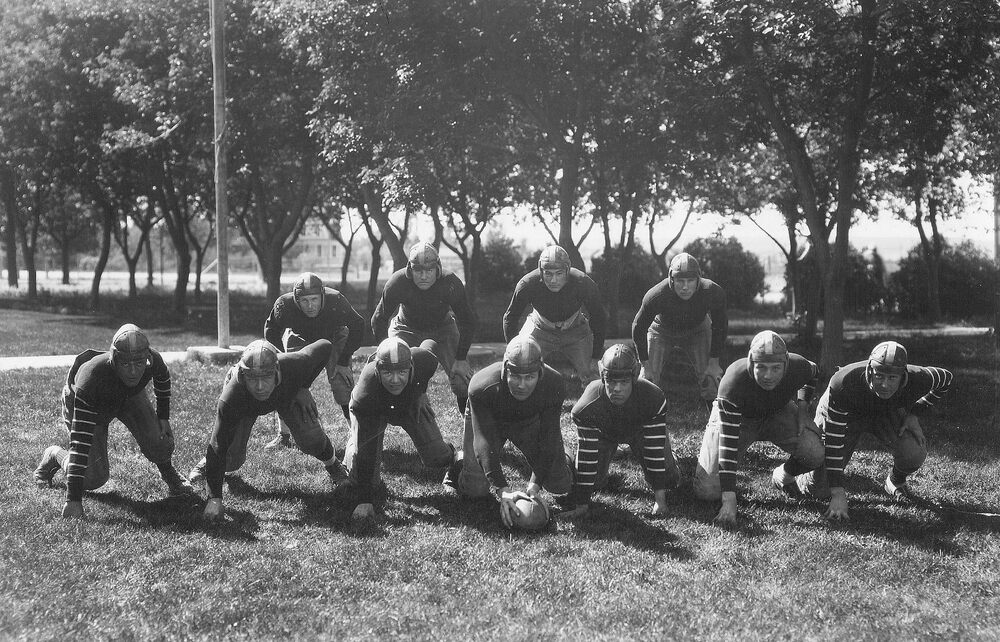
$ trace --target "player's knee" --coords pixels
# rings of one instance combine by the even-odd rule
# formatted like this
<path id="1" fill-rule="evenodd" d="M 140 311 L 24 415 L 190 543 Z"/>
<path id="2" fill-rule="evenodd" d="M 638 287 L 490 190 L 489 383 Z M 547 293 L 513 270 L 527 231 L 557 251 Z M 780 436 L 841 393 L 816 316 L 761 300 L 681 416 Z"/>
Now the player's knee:
<path id="1" fill-rule="evenodd" d="M 677 488 L 680 484 L 680 472 L 677 466 L 672 467 L 668 466 L 666 470 L 666 489 L 671 490 Z"/>
<path id="2" fill-rule="evenodd" d="M 915 441 L 899 447 L 894 455 L 894 465 L 901 470 L 910 471 L 915 471 L 921 467 L 925 460 L 927 453 L 926 449 L 915 442 Z"/>
<path id="3" fill-rule="evenodd" d="M 425 449 L 425 452 L 421 453 L 421 458 L 424 465 L 428 467 L 435 467 L 435 468 L 448 466 L 453 462 L 455 455 L 455 449 L 449 442 L 442 442 L 431 449 Z"/>
<path id="4" fill-rule="evenodd" d="M 332 445 L 325 433 L 319 427 L 303 431 L 295 435 L 295 441 L 301 451 L 306 454 L 318 458 L 330 450 L 332 450 Z"/>
<path id="5" fill-rule="evenodd" d="M 822 441 L 818 435 L 810 430 L 803 430 L 796 449 L 795 458 L 801 465 L 809 470 L 814 470 L 823 465 L 825 457 L 825 448 Z"/>
<path id="6" fill-rule="evenodd" d="M 105 485 L 110 480 L 110 472 L 107 466 L 99 466 L 95 468 L 92 466 L 87 472 L 84 478 L 83 487 L 84 490 L 95 490 Z"/>

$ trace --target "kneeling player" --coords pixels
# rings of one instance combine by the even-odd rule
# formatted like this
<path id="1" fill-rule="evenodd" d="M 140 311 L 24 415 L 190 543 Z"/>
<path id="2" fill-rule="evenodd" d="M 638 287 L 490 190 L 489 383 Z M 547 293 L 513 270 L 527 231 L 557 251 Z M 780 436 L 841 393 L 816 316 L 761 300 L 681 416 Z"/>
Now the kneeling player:
<path id="1" fill-rule="evenodd" d="M 474 374 L 469 386 L 469 407 L 467 411 L 460 473 L 458 463 L 446 475 L 444 484 L 469 497 L 483 497 L 489 495 L 491 488 L 500 501 L 501 519 L 508 528 L 519 513 L 515 505 L 518 499 L 538 496 L 542 487 L 556 495 L 565 495 L 571 491 L 572 475 L 565 452 L 559 422 L 562 405 L 565 398 L 564 382 L 559 372 L 543 363 L 539 345 L 531 336 L 519 335 L 508 344 L 502 362 L 492 364 Z M 500 456 L 508 439 L 522 452 L 532 473 L 524 492 L 511 490 L 502 468 Z"/>
<path id="2" fill-rule="evenodd" d="M 194 493 L 193 488 L 178 473 L 171 462 L 175 444 L 169 420 L 171 384 L 170 374 L 160 354 L 151 348 L 145 334 L 134 324 L 125 324 L 114 334 L 109 352 L 88 350 L 78 355 L 68 374 L 63 390 L 63 419 L 70 436 L 69 450 L 53 445 L 45 450 L 41 462 L 33 474 L 38 486 L 49 486 L 54 475 L 61 469 L 65 471 L 68 493 L 62 512 L 63 517 L 83 517 L 82 491 L 100 488 L 111 478 L 108 455 L 108 427 L 113 418 L 120 420 L 134 437 L 143 455 L 157 466 L 171 496 Z M 151 379 L 156 400 L 155 412 L 144 390 Z"/>
<path id="3" fill-rule="evenodd" d="M 646 480 L 654 491 L 653 515 L 666 515 L 666 489 L 677 487 L 679 472 L 666 428 L 664 393 L 650 381 L 638 378 L 641 365 L 635 350 L 619 343 L 606 350 L 598 364 L 600 379 L 589 384 L 572 410 L 572 417 L 578 428 L 578 443 L 576 459 L 576 477 L 570 502 L 577 506 L 566 517 L 584 516 L 588 511 L 592 492 L 605 486 L 612 457 L 620 444 L 628 444 L 642 466 Z"/>
<path id="4" fill-rule="evenodd" d="M 737 468 L 749 445 L 759 440 L 768 440 L 789 454 L 789 460 L 774 469 L 771 482 L 784 492 L 798 495 L 794 476 L 816 469 L 823 463 L 823 446 L 818 428 L 814 424 L 809 408 L 818 378 L 818 368 L 816 364 L 794 353 L 789 353 L 783 339 L 773 331 L 762 331 L 752 339 L 747 357 L 733 362 L 723 375 L 704 435 L 693 483 L 694 492 L 700 499 L 713 500 L 721 498 L 723 504 L 715 520 L 722 524 L 734 524 L 737 516 L 736 483 Z"/>
<path id="5" fill-rule="evenodd" d="M 352 514 L 356 518 L 367 518 L 374 514 L 373 497 L 374 488 L 380 485 L 380 472 L 386 424 L 400 425 L 411 438 L 424 464 L 429 467 L 447 467 L 455 460 L 455 449 L 451 444 L 443 440 L 427 395 L 427 389 L 438 365 L 438 359 L 430 351 L 420 348 L 410 348 L 402 339 L 390 337 L 380 343 L 372 360 L 363 369 L 351 398 L 351 434 L 344 459 L 351 479 L 359 488 L 360 502 Z"/>
<path id="6" fill-rule="evenodd" d="M 203 514 L 209 519 L 220 519 L 224 513 L 222 497 L 224 474 L 239 469 L 245 461 L 248 441 L 257 418 L 275 411 L 288 426 L 295 441 L 304 453 L 314 456 L 323 463 L 334 482 L 346 479 L 346 471 L 337 458 L 332 444 L 324 431 L 309 387 L 328 362 L 332 345 L 328 340 L 319 340 L 294 353 L 281 353 L 268 341 L 256 340 L 246 347 L 237 363 L 228 371 L 218 403 L 216 424 L 208 445 L 206 455 L 189 474 L 191 483 L 207 482 L 209 498 Z"/>
<path id="7" fill-rule="evenodd" d="M 823 429 L 825 437 L 825 467 L 798 478 L 799 486 L 806 495 L 818 498 L 831 497 L 825 516 L 831 519 L 848 519 L 848 502 L 843 483 L 843 473 L 862 433 L 871 433 L 893 454 L 893 467 L 884 481 L 884 490 L 893 497 L 909 495 L 906 478 L 921 467 L 926 457 L 926 443 L 918 418 L 948 391 L 953 378 L 952 373 L 942 368 L 910 365 L 906 349 L 897 342 L 889 341 L 877 344 L 867 360 L 847 365 L 836 372 L 820 400 L 816 412 L 816 423 Z"/>

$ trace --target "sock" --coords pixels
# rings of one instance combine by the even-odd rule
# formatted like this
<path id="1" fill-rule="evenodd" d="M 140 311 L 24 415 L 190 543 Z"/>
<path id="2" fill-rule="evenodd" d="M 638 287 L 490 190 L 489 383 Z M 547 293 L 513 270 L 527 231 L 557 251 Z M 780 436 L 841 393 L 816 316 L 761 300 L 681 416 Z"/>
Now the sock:
<path id="1" fill-rule="evenodd" d="M 345 418 L 349 423 L 350 421 L 350 416 L 349 405 L 345 404 L 340 406 L 343 412 Z"/>
<path id="2" fill-rule="evenodd" d="M 908 473 L 904 473 L 900 471 L 894 466 L 891 472 L 889 477 L 892 484 L 898 487 L 905 484 L 907 479 Z"/>
<path id="3" fill-rule="evenodd" d="M 467 395 L 466 395 L 456 397 L 457 404 L 461 414 L 464 415 L 465 413 L 468 397 Z"/>
<path id="4" fill-rule="evenodd" d="M 327 460 L 323 461 L 323 466 L 328 467 L 335 465 L 339 461 L 335 454 L 334 456 Z"/>
<path id="5" fill-rule="evenodd" d="M 69 454 L 68 450 L 61 448 L 59 448 L 57 453 L 55 454 L 55 458 L 60 467 L 65 471 L 65 463 L 68 458 Z"/>

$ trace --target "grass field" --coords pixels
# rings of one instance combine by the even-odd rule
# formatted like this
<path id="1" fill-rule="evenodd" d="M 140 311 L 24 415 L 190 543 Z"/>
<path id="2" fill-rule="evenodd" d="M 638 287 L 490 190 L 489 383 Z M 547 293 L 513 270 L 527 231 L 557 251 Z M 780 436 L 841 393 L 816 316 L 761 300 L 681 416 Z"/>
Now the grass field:
<path id="1" fill-rule="evenodd" d="M 30 475 L 46 445 L 67 442 L 57 408 L 64 371 L 0 371 L 7 411 L 0 427 L 0 556 L 0 638 L 5 639 L 531 639 L 999 639 L 1000 633 L 1000 520 L 890 501 L 880 488 L 891 458 L 864 441 L 848 470 L 852 522 L 834 526 L 822 519 L 823 504 L 788 500 L 769 485 L 769 471 L 782 459 L 771 445 L 754 446 L 740 474 L 741 518 L 738 527 L 727 531 L 710 523 L 718 506 L 692 500 L 689 481 L 669 496 L 670 516 L 656 521 L 644 516 L 652 500 L 638 466 L 628 459 L 613 462 L 610 492 L 596 494 L 597 508 L 586 522 L 556 523 L 537 536 L 505 530 L 494 501 L 469 502 L 448 495 L 440 485 L 441 470 L 424 470 L 403 431 L 389 428 L 384 476 L 390 495 L 374 523 L 352 524 L 349 505 L 338 504 L 321 464 L 296 451 L 262 451 L 275 429 L 272 417 L 261 418 L 251 440 L 249 462 L 226 486 L 227 521 L 219 526 L 202 523 L 200 501 L 164 499 L 164 485 L 121 424 L 111 426 L 112 482 L 84 498 L 87 521 L 71 522 L 58 517 L 66 493 L 61 474 L 54 489 L 36 490 Z M 997 513 L 1000 478 L 995 349 L 990 338 L 924 339 L 908 344 L 912 362 L 946 366 L 957 374 L 954 389 L 935 415 L 924 421 L 931 454 L 912 482 L 917 494 L 941 504 Z M 172 421 L 178 443 L 174 462 L 184 472 L 203 455 L 224 370 L 218 367 L 186 363 L 175 367 Z M 671 434 L 683 474 L 690 480 L 707 411 L 681 389 L 670 395 Z M 459 444 L 461 423 L 446 383 L 439 372 L 430 391 L 445 436 Z M 323 381 L 312 388 L 338 450 L 347 441 L 344 421 Z M 575 432 L 564 415 L 566 447 L 575 446 Z M 520 479 L 518 457 L 509 453 L 511 478 Z M 95 331 L 93 345 L 106 344 L 108 331 Z M 855 359 L 871 346 L 851 346 Z"/>

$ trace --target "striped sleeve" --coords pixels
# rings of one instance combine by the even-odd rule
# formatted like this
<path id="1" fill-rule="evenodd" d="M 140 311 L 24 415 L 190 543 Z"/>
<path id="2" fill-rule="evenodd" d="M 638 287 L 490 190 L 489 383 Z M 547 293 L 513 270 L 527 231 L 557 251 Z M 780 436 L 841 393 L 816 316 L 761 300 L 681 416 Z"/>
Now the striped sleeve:
<path id="1" fill-rule="evenodd" d="M 807 361 L 811 370 L 811 377 L 797 392 L 796 399 L 799 401 L 811 402 L 818 384 L 819 372 L 819 368 L 817 364 L 811 361 Z"/>
<path id="2" fill-rule="evenodd" d="M 719 473 L 722 492 L 736 492 L 736 479 L 738 448 L 740 427 L 742 420 L 742 414 L 739 408 L 731 402 L 720 397 L 717 401 L 719 412 L 720 426 L 719 449 Z"/>
<path id="3" fill-rule="evenodd" d="M 830 487 L 843 487 L 843 479 L 846 442 L 846 432 L 848 416 L 847 412 L 839 408 L 834 399 L 831 395 L 827 406 L 824 424 L 825 456 L 825 464 L 828 475 Z"/>
<path id="4" fill-rule="evenodd" d="M 646 473 L 647 478 L 653 490 L 665 490 L 667 486 L 666 473 L 666 456 L 667 430 L 664 404 L 656 414 L 644 423 L 641 428 L 643 448 L 641 463 Z"/>
<path id="5" fill-rule="evenodd" d="M 573 502 L 578 505 L 589 503 L 596 481 L 598 469 L 599 451 L 598 445 L 603 435 L 598 429 L 586 426 L 578 425 L 578 439 L 576 459 L 576 473 L 573 495 Z"/>
<path id="6" fill-rule="evenodd" d="M 156 414 L 159 419 L 164 420 L 169 420 L 170 416 L 171 380 L 169 371 L 162 359 L 161 355 L 155 351 L 151 351 L 151 357 L 153 373 L 152 378 L 154 395 L 156 400 Z"/>
<path id="7" fill-rule="evenodd" d="M 74 400 L 72 422 L 71 421 L 69 455 L 66 468 L 66 476 L 68 491 L 67 501 L 82 501 L 84 479 L 89 462 L 89 456 L 98 420 L 98 412 L 91 404 L 82 399 L 77 393 Z"/>
<path id="8" fill-rule="evenodd" d="M 924 414 L 927 410 L 938 402 L 949 390 L 953 380 L 953 376 L 951 372 L 945 369 L 936 367 L 924 367 L 923 369 L 930 377 L 930 389 L 924 396 L 917 400 L 909 410 L 909 412 L 915 415 L 919 415 Z"/>

